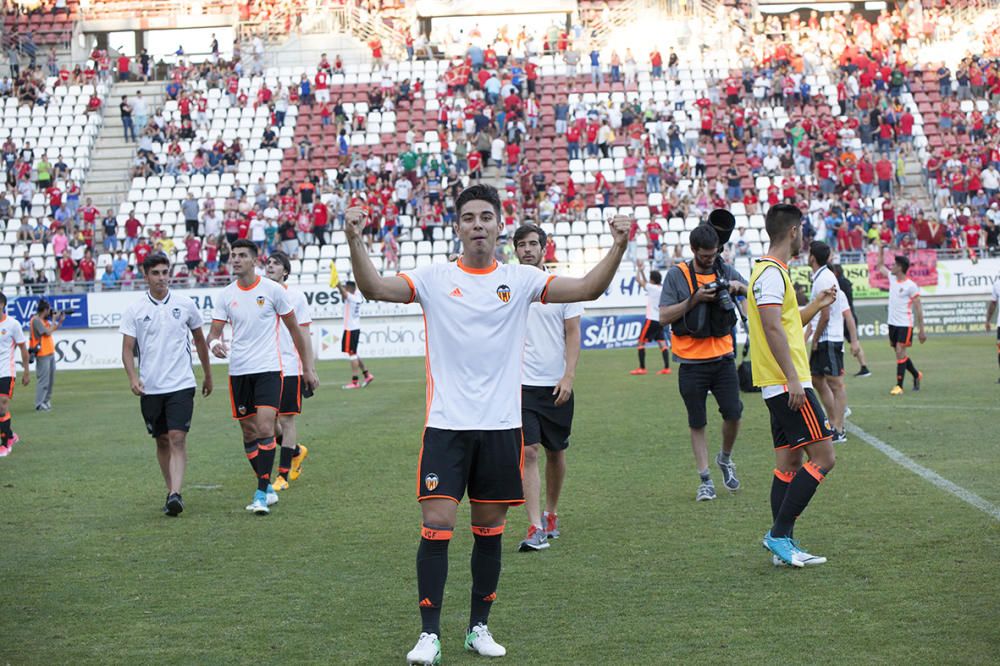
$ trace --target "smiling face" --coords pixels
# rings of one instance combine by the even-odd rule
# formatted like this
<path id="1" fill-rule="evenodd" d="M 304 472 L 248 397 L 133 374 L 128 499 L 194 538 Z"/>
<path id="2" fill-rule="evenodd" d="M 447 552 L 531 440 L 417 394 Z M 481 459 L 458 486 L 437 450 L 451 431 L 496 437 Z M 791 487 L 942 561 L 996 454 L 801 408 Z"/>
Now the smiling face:
<path id="1" fill-rule="evenodd" d="M 470 200 L 463 205 L 455 226 L 455 232 L 460 238 L 464 252 L 469 258 L 477 257 L 479 258 L 492 257 L 502 226 L 499 214 L 489 202 L 482 200 Z"/>

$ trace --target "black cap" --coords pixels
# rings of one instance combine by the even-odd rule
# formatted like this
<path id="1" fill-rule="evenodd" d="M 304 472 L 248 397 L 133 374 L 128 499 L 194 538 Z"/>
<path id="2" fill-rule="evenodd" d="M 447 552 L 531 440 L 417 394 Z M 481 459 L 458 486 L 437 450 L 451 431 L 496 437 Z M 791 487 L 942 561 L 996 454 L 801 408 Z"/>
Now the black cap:
<path id="1" fill-rule="evenodd" d="M 735 218 L 729 210 L 721 209 L 715 209 L 710 214 L 708 220 L 710 225 L 714 227 L 719 237 L 720 246 L 728 242 L 735 227 Z"/>

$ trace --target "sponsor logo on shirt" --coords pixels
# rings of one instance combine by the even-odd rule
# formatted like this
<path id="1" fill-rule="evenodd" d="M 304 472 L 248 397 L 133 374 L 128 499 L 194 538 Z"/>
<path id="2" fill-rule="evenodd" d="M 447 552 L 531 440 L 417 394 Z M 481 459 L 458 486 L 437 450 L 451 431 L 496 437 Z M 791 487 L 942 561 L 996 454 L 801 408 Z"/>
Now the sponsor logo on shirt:
<path id="1" fill-rule="evenodd" d="M 508 285 L 502 284 L 497 287 L 496 293 L 502 302 L 507 303 L 510 301 L 511 295 L 511 291 Z"/>
<path id="2" fill-rule="evenodd" d="M 460 289 L 461 288 L 456 287 L 452 292 L 450 292 L 449 296 L 454 297 L 459 297 L 457 298 L 463 297 L 463 295 Z"/>

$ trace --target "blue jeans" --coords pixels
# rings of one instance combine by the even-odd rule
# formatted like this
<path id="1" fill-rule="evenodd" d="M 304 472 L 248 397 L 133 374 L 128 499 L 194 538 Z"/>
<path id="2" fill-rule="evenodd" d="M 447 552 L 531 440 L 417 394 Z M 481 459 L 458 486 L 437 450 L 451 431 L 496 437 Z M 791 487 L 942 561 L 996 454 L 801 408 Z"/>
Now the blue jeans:
<path id="1" fill-rule="evenodd" d="M 580 155 L 579 144 L 578 142 L 568 142 L 567 146 L 568 150 L 569 159 L 579 159 Z"/>
<path id="2" fill-rule="evenodd" d="M 646 192 L 660 192 L 660 178 L 659 174 L 647 174 L 646 181 Z"/>
<path id="3" fill-rule="evenodd" d="M 122 119 L 124 135 L 124 140 L 129 141 L 129 133 L 131 132 L 132 137 L 131 141 L 136 141 L 136 136 L 135 129 L 132 118 L 130 117 L 123 117 Z"/>

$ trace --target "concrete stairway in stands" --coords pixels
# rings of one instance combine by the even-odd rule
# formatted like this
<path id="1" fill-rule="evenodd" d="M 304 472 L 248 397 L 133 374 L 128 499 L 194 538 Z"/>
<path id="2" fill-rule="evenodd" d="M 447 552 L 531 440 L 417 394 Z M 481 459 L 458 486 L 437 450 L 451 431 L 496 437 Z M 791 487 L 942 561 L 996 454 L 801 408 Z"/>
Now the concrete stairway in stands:
<path id="1" fill-rule="evenodd" d="M 134 97 L 140 90 L 146 101 L 149 119 L 154 114 L 155 110 L 163 105 L 165 97 L 164 82 L 136 83 L 116 83 L 107 98 L 104 123 L 91 156 L 91 165 L 83 192 L 84 201 L 88 196 L 103 214 L 109 207 L 117 213 L 120 205 L 127 196 L 131 181 L 130 170 L 138 144 L 125 141 L 120 113 L 118 107 L 123 96 Z"/>
<path id="2" fill-rule="evenodd" d="M 905 168 L 903 180 L 904 184 L 900 196 L 903 202 L 916 205 L 926 211 L 933 211 L 933 203 L 930 198 L 924 179 L 923 170 L 920 162 L 915 153 L 911 153 L 904 161 Z"/>

